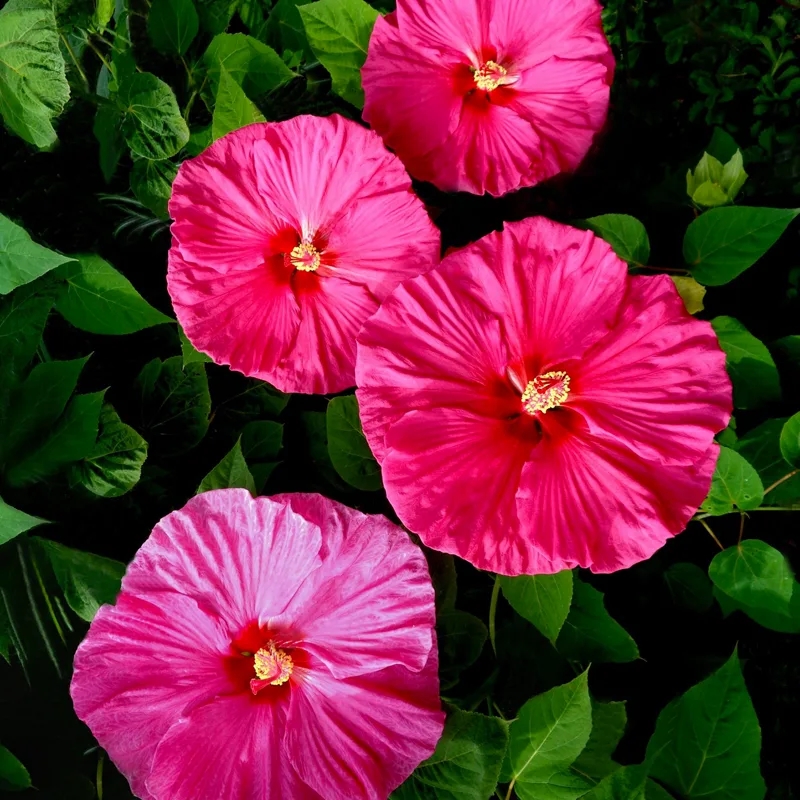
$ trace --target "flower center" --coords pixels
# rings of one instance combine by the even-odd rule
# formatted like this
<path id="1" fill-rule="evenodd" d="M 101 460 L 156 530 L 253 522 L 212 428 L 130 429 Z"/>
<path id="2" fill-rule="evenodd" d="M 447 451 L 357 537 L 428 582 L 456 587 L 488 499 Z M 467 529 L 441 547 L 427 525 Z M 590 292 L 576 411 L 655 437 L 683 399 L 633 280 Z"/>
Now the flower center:
<path id="1" fill-rule="evenodd" d="M 267 685 L 277 686 L 287 682 L 293 671 L 293 662 L 291 656 L 284 651 L 276 648 L 272 641 L 266 647 L 259 649 L 254 655 L 254 668 L 257 678 L 250 680 L 250 689 L 254 695 Z"/>
<path id="2" fill-rule="evenodd" d="M 540 375 L 528 383 L 521 397 L 523 408 L 528 414 L 533 415 L 546 412 L 563 404 L 569 395 L 570 387 L 570 377 L 565 371 L 554 371 Z"/>
<path id="3" fill-rule="evenodd" d="M 291 252 L 289 258 L 291 265 L 299 271 L 310 272 L 315 272 L 319 268 L 321 261 L 321 257 L 320 253 L 314 245 L 310 243 L 303 242 L 294 247 Z"/>
<path id="4" fill-rule="evenodd" d="M 502 84 L 507 73 L 507 69 L 491 60 L 482 64 L 474 73 L 474 78 L 477 88 L 482 91 L 490 92 Z"/>

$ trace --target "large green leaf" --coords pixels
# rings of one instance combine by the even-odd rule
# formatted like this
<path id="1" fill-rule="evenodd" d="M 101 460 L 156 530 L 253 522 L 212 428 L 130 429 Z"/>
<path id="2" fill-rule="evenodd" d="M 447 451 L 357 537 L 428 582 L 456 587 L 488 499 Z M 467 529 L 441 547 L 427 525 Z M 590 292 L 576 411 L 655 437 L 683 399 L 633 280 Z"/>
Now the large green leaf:
<path id="1" fill-rule="evenodd" d="M 307 60 L 311 60 L 313 53 L 310 47 L 297 6 L 306 5 L 313 0 L 278 0 L 271 10 L 264 29 L 264 34 L 267 42 L 279 52 L 289 51 L 298 52 L 303 52 Z"/>
<path id="2" fill-rule="evenodd" d="M 454 609 L 437 614 L 437 631 L 440 665 L 440 675 L 444 684 L 455 683 L 459 673 L 473 664 L 481 654 L 488 635 L 486 627 L 481 620 L 467 612 Z"/>
<path id="3" fill-rule="evenodd" d="M 530 622 L 545 636 L 552 642 L 556 640 L 569 613 L 573 591 L 573 574 L 569 569 L 552 575 L 522 575 L 514 577 L 499 576 L 500 584 L 504 595 L 515 611 Z"/>
<path id="4" fill-rule="evenodd" d="M 728 514 L 737 509 L 744 511 L 757 508 L 762 504 L 764 497 L 764 488 L 757 472 L 749 462 L 737 452 L 726 447 L 721 447 L 709 493 L 702 506 L 702 510 L 714 516 Z"/>
<path id="5" fill-rule="evenodd" d="M 585 219 L 585 226 L 609 243 L 619 257 L 630 264 L 636 266 L 644 266 L 648 264 L 650 253 L 650 242 L 644 225 L 637 219 L 631 216 L 622 214 L 608 214 Z"/>
<path id="6" fill-rule="evenodd" d="M 738 657 L 735 652 L 720 669 L 668 705 L 660 714 L 648 748 L 651 775 L 688 800 L 762 800 L 766 793 L 759 767 L 762 733 L 742 675 Z"/>
<path id="7" fill-rule="evenodd" d="M 800 412 L 799 412 L 787 420 L 782 429 L 780 439 L 780 449 L 783 456 L 787 463 L 792 467 L 800 470 Z"/>
<path id="8" fill-rule="evenodd" d="M 42 524 L 46 524 L 47 520 L 32 516 L 7 504 L 0 497 L 0 545 L 2 545 L 19 535 L 33 528 Z"/>
<path id="9" fill-rule="evenodd" d="M 588 686 L 588 672 L 584 672 L 572 681 L 535 697 L 524 704 L 510 729 L 509 758 L 512 780 L 520 800 L 574 800 L 586 793 L 592 784 L 569 770 L 588 742 L 592 724 L 592 717 Z"/>
<path id="10" fill-rule="evenodd" d="M 152 73 L 135 73 L 120 85 L 119 102 L 123 113 L 122 132 L 132 153 L 141 158 L 155 160 L 171 158 L 188 142 L 189 136 L 188 126 L 182 116 L 172 89 Z"/>
<path id="11" fill-rule="evenodd" d="M 607 776 L 589 792 L 583 796 L 581 800 L 660 800 L 657 796 L 649 794 L 646 779 L 646 765 L 627 766 Z"/>
<path id="12" fill-rule="evenodd" d="M 198 494 L 211 490 L 227 488 L 246 488 L 251 494 L 256 495 L 255 482 L 242 453 L 241 440 L 237 440 L 236 444 L 210 472 L 205 476 L 197 490 Z"/>
<path id="13" fill-rule="evenodd" d="M 758 472 L 764 487 L 770 487 L 791 473 L 792 469 L 786 461 L 781 451 L 780 440 L 787 418 L 768 420 L 741 437 L 736 448 Z M 769 504 L 788 505 L 800 502 L 800 473 L 773 487 L 767 496 Z"/>
<path id="14" fill-rule="evenodd" d="M 149 35 L 156 49 L 163 53 L 179 55 L 184 54 L 196 36 L 199 30 L 199 18 L 193 0 L 153 0 L 148 17 L 147 26 Z"/>
<path id="15" fill-rule="evenodd" d="M 178 165 L 168 160 L 155 161 L 144 159 L 136 159 L 133 164 L 130 179 L 131 188 L 138 200 L 158 216 L 164 219 L 168 219 L 168 203 L 171 195 L 172 185 L 178 171 Z"/>
<path id="16" fill-rule="evenodd" d="M 361 69 L 366 59 L 368 45 L 378 12 L 363 0 L 320 0 L 298 7 L 307 37 L 313 52 L 331 75 L 333 91 L 358 108 L 363 107 L 364 95 L 361 83 Z"/>
<path id="17" fill-rule="evenodd" d="M 267 121 L 255 105 L 247 96 L 242 88 L 230 75 L 226 69 L 222 68 L 220 72 L 212 121 L 212 139 L 216 140 L 233 131 L 252 123 Z"/>
<path id="18" fill-rule="evenodd" d="M 488 800 L 494 793 L 500 768 L 508 744 L 508 726 L 502 719 L 455 709 L 448 717 L 443 734 L 432 756 L 420 764 L 411 776 L 391 796 L 391 800 Z"/>
<path id="19" fill-rule="evenodd" d="M 261 493 L 272 472 L 278 464 L 279 453 L 282 447 L 283 425 L 277 422 L 260 420 L 249 423 L 242 431 L 241 440 L 242 453 L 253 476 L 257 493 Z"/>
<path id="20" fill-rule="evenodd" d="M 717 554 L 709 566 L 709 574 L 716 587 L 733 601 L 737 607 L 753 619 L 768 628 L 786 632 L 800 632 L 800 584 L 795 580 L 791 567 L 784 555 L 761 540 L 748 539 Z"/>
<path id="21" fill-rule="evenodd" d="M 274 50 L 251 36 L 237 33 L 235 34 L 221 34 L 215 37 L 205 52 L 204 59 L 208 74 L 215 86 L 219 83 L 223 70 L 251 97 L 257 97 L 284 85 L 295 77 L 295 73 L 290 70 Z"/>
<path id="22" fill-rule="evenodd" d="M 61 54 L 57 26 L 52 3 L 47 0 L 9 0 L 0 11 L 0 116 L 15 133 L 38 148 L 48 148 L 58 139 L 51 122 L 63 109 L 69 97 L 69 85 L 66 79 L 64 59 Z"/>
<path id="23" fill-rule="evenodd" d="M 603 703 L 592 701 L 592 727 L 588 742 L 578 758 L 571 767 L 580 774 L 587 775 L 596 780 L 602 779 L 618 769 L 619 765 L 613 761 L 612 757 L 624 733 L 627 722 L 627 716 L 624 702 Z"/>
<path id="24" fill-rule="evenodd" d="M 33 541 L 49 559 L 57 580 L 70 607 L 84 620 L 91 622 L 101 605 L 114 602 L 119 591 L 122 578 L 125 572 L 125 565 L 117 561 L 71 548 L 46 539 L 34 537 Z"/>
<path id="25" fill-rule="evenodd" d="M 640 655 L 634 639 L 606 611 L 602 593 L 575 577 L 573 583 L 572 606 L 556 642 L 557 650 L 567 658 L 586 664 L 594 661 L 621 663 L 635 660 Z"/>
<path id="26" fill-rule="evenodd" d="M 103 497 L 118 497 L 131 490 L 140 479 L 142 467 L 147 457 L 147 442 L 131 427 L 123 422 L 110 404 L 104 404 L 100 415 L 98 436 L 93 450 L 81 461 L 72 467 L 70 474 L 71 485 L 80 485 L 93 494 Z"/>
<path id="27" fill-rule="evenodd" d="M 238 0 L 196 0 L 196 4 L 201 26 L 203 30 L 213 35 L 219 34 L 226 29 L 231 20 L 237 6 Z"/>
<path id="28" fill-rule="evenodd" d="M 73 258 L 52 251 L 33 242 L 25 230 L 0 213 L 0 295 L 5 295 L 17 288 L 38 278 Z"/>
<path id="29" fill-rule="evenodd" d="M 144 366 L 136 381 L 136 392 L 141 399 L 142 427 L 150 433 L 146 437 L 151 446 L 166 454 L 174 454 L 184 452 L 195 446 L 203 437 L 208 429 L 211 403 L 204 363 L 192 363 L 183 368 L 181 355 L 162 361 L 156 358 Z"/>
<path id="30" fill-rule="evenodd" d="M 11 388 L 21 380 L 24 370 L 32 359 L 40 342 L 47 318 L 53 303 L 52 297 L 17 291 L 6 297 L 0 297 L 0 429 L 4 417 L 5 399 Z"/>
<path id="31" fill-rule="evenodd" d="M 31 787 L 31 781 L 29 773 L 22 763 L 6 748 L 0 745 L 0 790 L 7 791 L 21 791 Z"/>
<path id="32" fill-rule="evenodd" d="M 331 399 L 327 411 L 327 424 L 328 446 L 331 460 L 335 469 L 345 481 L 356 488 L 363 490 L 377 490 L 381 488 L 380 468 L 372 454 L 363 433 L 359 416 L 358 402 L 354 394 Z"/>
<path id="33" fill-rule="evenodd" d="M 726 284 L 755 263 L 778 239 L 792 220 L 800 213 L 800 209 L 784 209 L 758 208 L 739 206 L 712 209 L 702 214 L 689 225 L 683 242 L 683 254 L 693 276 L 703 285 L 716 286 Z"/>
<path id="34" fill-rule="evenodd" d="M 726 367 L 732 381 L 735 408 L 750 409 L 762 404 L 780 399 L 781 389 L 777 367 L 766 346 L 749 332 L 739 321 L 731 317 L 721 316 L 712 320 L 712 325 L 719 339 L 720 345 L 726 354 Z"/>
<path id="35" fill-rule="evenodd" d="M 192 363 L 214 363 L 208 355 L 196 350 L 186 335 L 182 328 L 178 325 L 178 330 L 184 367 L 185 366 Z"/>
<path id="36" fill-rule="evenodd" d="M 91 333 L 106 334 L 128 334 L 155 325 L 173 321 L 146 302 L 127 279 L 97 254 L 76 255 L 76 260 L 60 268 L 58 274 L 67 284 L 66 291 L 57 298 L 56 309 L 74 326 Z"/>

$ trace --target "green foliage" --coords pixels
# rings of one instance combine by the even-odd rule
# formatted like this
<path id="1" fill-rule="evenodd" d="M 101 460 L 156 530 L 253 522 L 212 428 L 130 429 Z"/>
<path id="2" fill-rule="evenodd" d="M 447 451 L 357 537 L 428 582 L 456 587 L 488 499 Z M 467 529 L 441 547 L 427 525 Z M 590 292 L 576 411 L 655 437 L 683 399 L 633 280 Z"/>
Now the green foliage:
<path id="1" fill-rule="evenodd" d="M 0 114 L 7 126 L 23 139 L 41 149 L 51 147 L 58 139 L 51 120 L 61 113 L 70 96 L 53 7 L 49 0 L 9 0 L 0 11 Z"/>
<path id="2" fill-rule="evenodd" d="M 9 791 L 20 791 L 31 787 L 31 783 L 30 776 L 27 770 L 21 762 L 6 748 L 0 745 L 0 790 Z"/>
<path id="3" fill-rule="evenodd" d="M 500 575 L 499 580 L 504 595 L 515 611 L 530 622 L 545 636 L 552 642 L 556 640 L 569 614 L 573 593 L 573 573 L 569 569 L 552 575 L 539 575 L 508 577 Z"/>
<path id="4" fill-rule="evenodd" d="M 460 672 L 474 664 L 483 650 L 488 634 L 486 626 L 474 615 L 453 608 L 437 615 L 437 629 L 440 664 L 440 675 L 444 689 L 456 683 Z"/>
<path id="5" fill-rule="evenodd" d="M 619 769 L 619 764 L 613 761 L 612 757 L 624 734 L 627 722 L 625 702 L 602 703 L 592 700 L 591 706 L 592 720 L 591 733 L 584 749 L 572 766 L 575 771 L 596 780 L 604 778 Z"/>
<path id="6" fill-rule="evenodd" d="M 695 563 L 678 562 L 667 569 L 664 574 L 664 579 L 675 605 L 680 608 L 700 613 L 708 610 L 713 603 L 713 596 L 712 587 L 708 577 Z"/>
<path id="7" fill-rule="evenodd" d="M 277 89 L 292 80 L 295 75 L 286 65 L 274 50 L 251 36 L 238 34 L 221 34 L 215 37 L 206 51 L 203 58 L 209 78 L 215 86 L 220 82 L 224 70 L 236 84 L 244 90 L 247 96 L 257 97 Z"/>
<path id="8" fill-rule="evenodd" d="M 333 91 L 360 109 L 364 102 L 360 71 L 366 59 L 368 43 L 379 13 L 363 0 L 317 0 L 317 2 L 299 5 L 298 8 L 311 49 L 331 75 Z"/>
<path id="9" fill-rule="evenodd" d="M 362 431 L 357 400 L 354 395 L 333 398 L 328 404 L 327 415 L 327 426 L 328 448 L 332 464 L 340 476 L 349 484 L 359 489 L 371 491 L 380 489 L 382 485 L 381 481 L 380 468 L 373 456 Z"/>
<path id="10" fill-rule="evenodd" d="M 251 494 L 256 495 L 255 482 L 246 462 L 242 451 L 241 440 L 237 440 L 236 444 L 210 472 L 205 476 L 197 490 L 198 494 L 214 489 L 233 488 L 246 488 Z"/>
<path id="11" fill-rule="evenodd" d="M 171 193 L 172 183 L 177 174 L 178 168 L 173 162 L 166 160 L 155 161 L 144 159 L 135 159 L 133 163 L 130 181 L 131 189 L 138 200 L 158 216 L 164 219 L 168 219 L 168 211 L 167 206 Z"/>
<path id="12" fill-rule="evenodd" d="M 7 504 L 0 497 L 0 545 L 5 544 L 17 536 L 31 529 L 47 522 L 46 520 L 30 515 Z"/>
<path id="13" fill-rule="evenodd" d="M 800 474 L 790 475 L 793 471 L 781 452 L 780 439 L 788 420 L 783 417 L 766 421 L 741 437 L 737 445 L 738 452 L 756 469 L 764 486 L 771 489 L 768 496 L 770 502 L 779 505 L 789 505 L 800 502 Z"/>
<path id="14" fill-rule="evenodd" d="M 153 0 L 147 20 L 148 33 L 156 49 L 164 53 L 183 55 L 199 32 L 199 18 L 193 0 Z"/>
<path id="15" fill-rule="evenodd" d="M 261 493 L 267 481 L 278 463 L 278 457 L 282 448 L 284 425 L 273 421 L 260 420 L 251 422 L 242 430 L 241 439 L 242 453 L 253 476 L 257 493 Z"/>
<path id="16" fill-rule="evenodd" d="M 697 206 L 712 207 L 728 204 L 733 201 L 747 179 L 748 175 L 744 169 L 741 151 L 737 149 L 734 155 L 724 164 L 706 151 L 693 173 L 690 169 L 687 175 L 687 193 Z"/>
<path id="17" fill-rule="evenodd" d="M 695 280 L 693 278 L 684 276 L 672 276 L 672 279 L 681 297 L 688 312 L 693 315 L 698 313 L 704 309 L 704 298 L 707 290 Z"/>
<path id="18" fill-rule="evenodd" d="M 721 447 L 709 494 L 702 506 L 702 510 L 713 516 L 728 514 L 737 509 L 743 511 L 751 510 L 760 507 L 764 498 L 764 488 L 757 472 L 740 453 L 725 447 Z"/>
<path id="19" fill-rule="evenodd" d="M 782 427 L 780 439 L 780 449 L 783 456 L 787 463 L 792 467 L 800 470 L 800 411 L 788 420 Z"/>
<path id="20" fill-rule="evenodd" d="M 220 72 L 212 123 L 212 138 L 215 140 L 234 130 L 256 122 L 264 122 L 265 119 L 253 102 L 249 99 L 239 84 L 233 79 L 228 71 L 223 67 Z"/>
<path id="21" fill-rule="evenodd" d="M 761 800 L 765 794 L 765 786 L 759 770 L 761 732 L 742 674 L 738 656 L 735 652 L 720 669 L 668 705 L 659 716 L 655 731 L 648 746 L 648 759 L 651 775 L 688 800 L 702 797 L 711 800 Z"/>
<path id="22" fill-rule="evenodd" d="M 642 266 L 647 265 L 650 254 L 650 244 L 648 235 L 644 226 L 641 222 L 632 216 L 621 214 L 607 214 L 585 220 L 583 224 L 589 229 L 609 243 L 620 258 L 634 266 Z"/>

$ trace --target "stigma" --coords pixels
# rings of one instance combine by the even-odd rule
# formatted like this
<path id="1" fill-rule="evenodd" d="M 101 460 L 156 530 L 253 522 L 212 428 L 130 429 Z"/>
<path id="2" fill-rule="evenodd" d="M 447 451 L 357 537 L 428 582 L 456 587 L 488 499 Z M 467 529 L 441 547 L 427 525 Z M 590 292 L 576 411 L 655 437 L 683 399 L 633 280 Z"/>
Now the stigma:
<path id="1" fill-rule="evenodd" d="M 523 408 L 529 415 L 543 414 L 552 409 L 562 405 L 566 400 L 570 391 L 570 377 L 565 371 L 554 371 L 540 375 L 528 383 L 523 392 L 521 399 Z"/>
<path id="2" fill-rule="evenodd" d="M 317 271 L 321 263 L 321 254 L 312 243 L 302 242 L 293 248 L 289 256 L 290 263 L 295 269 L 305 272 L 313 272 Z"/>
<path id="3" fill-rule="evenodd" d="M 490 92 L 506 82 L 507 69 L 493 61 L 489 60 L 482 64 L 479 68 L 474 71 L 474 78 L 477 88 L 482 91 Z"/>
<path id="4" fill-rule="evenodd" d="M 262 689 L 269 685 L 274 686 L 282 685 L 288 681 L 293 671 L 293 662 L 291 656 L 283 650 L 276 648 L 274 643 L 270 642 L 267 647 L 262 648 L 254 653 L 254 669 L 257 677 L 250 681 L 251 692 L 255 695 Z"/>

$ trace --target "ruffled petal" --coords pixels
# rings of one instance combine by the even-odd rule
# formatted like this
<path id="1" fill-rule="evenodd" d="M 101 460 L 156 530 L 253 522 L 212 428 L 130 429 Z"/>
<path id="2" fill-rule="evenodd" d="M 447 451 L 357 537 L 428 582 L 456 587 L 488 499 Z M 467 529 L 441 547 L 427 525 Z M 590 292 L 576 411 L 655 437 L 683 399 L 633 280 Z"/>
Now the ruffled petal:
<path id="1" fill-rule="evenodd" d="M 282 495 L 279 500 L 288 502 L 293 510 L 325 530 L 325 552 L 322 566 L 308 578 L 282 617 L 275 620 L 275 626 L 285 625 L 303 633 L 302 647 L 322 660 L 337 679 L 400 665 L 414 671 L 422 670 L 435 646 L 433 631 L 435 620 L 434 595 L 425 558 L 419 547 L 412 543 L 407 533 L 381 516 L 366 515 L 328 500 L 310 495 Z"/>
<path id="2" fill-rule="evenodd" d="M 719 449 L 714 443 L 695 465 L 671 466 L 647 460 L 618 444 L 574 429 L 544 437 L 523 469 L 517 499 L 517 511 L 521 520 L 527 521 L 529 537 L 551 562 L 550 572 L 581 567 L 604 573 L 626 568 L 649 557 L 670 538 L 683 530 L 708 493 Z M 555 420 L 548 420 L 550 430 L 557 424 Z"/>
<path id="3" fill-rule="evenodd" d="M 632 277 L 622 312 L 614 329 L 585 354 L 568 404 L 583 415 L 596 435 L 615 439 L 643 457 L 667 464 L 693 464 L 707 452 L 716 432 L 727 426 L 732 410 L 731 383 L 725 369 L 725 355 L 710 324 L 689 316 L 669 276 Z"/>
<path id="4" fill-rule="evenodd" d="M 158 594 L 157 603 L 122 591 L 115 606 L 103 606 L 98 612 L 88 634 L 76 652 L 71 688 L 76 715 L 90 727 L 95 737 L 130 783 L 135 795 L 150 800 L 145 784 L 159 740 L 179 716 L 193 707 L 233 690 L 223 668 L 223 659 L 231 647 L 226 625 L 190 598 L 171 592 Z"/>
<path id="5" fill-rule="evenodd" d="M 147 786 L 155 800 L 273 800 L 321 800 L 320 795 L 304 784 L 298 777 L 285 755 L 281 744 L 287 722 L 285 705 L 260 702 L 244 694 L 209 702 L 176 721 L 158 746 Z"/>
<path id="6" fill-rule="evenodd" d="M 437 658 L 434 650 L 423 670 L 415 673 L 398 666 L 345 680 L 335 680 L 321 665 L 311 669 L 304 680 L 292 694 L 284 748 L 301 779 L 325 798 L 346 798 L 350 800 L 383 800 L 414 771 L 420 762 L 432 754 L 443 730 L 444 715 L 440 707 Z"/>
<path id="7" fill-rule="evenodd" d="M 253 498 L 246 489 L 227 489 L 206 492 L 191 499 L 184 507 L 161 520 L 132 562 L 123 581 L 123 590 L 135 594 L 171 591 L 192 596 L 203 608 L 215 613 L 227 623 L 234 634 L 257 619 L 263 623 L 283 612 L 302 583 L 320 564 L 321 533 L 318 527 L 283 504 L 264 498 Z"/>
<path id="8" fill-rule="evenodd" d="M 445 2 L 438 0 L 397 0 L 397 22 L 401 36 L 415 42 L 417 46 L 439 59 L 452 58 L 454 54 L 476 57 L 482 50 L 483 43 L 489 32 L 490 14 L 490 4 L 480 0 L 449 0 Z"/>

